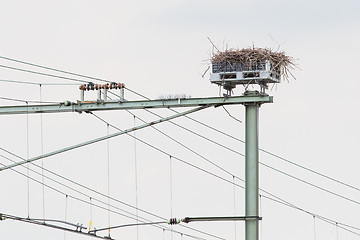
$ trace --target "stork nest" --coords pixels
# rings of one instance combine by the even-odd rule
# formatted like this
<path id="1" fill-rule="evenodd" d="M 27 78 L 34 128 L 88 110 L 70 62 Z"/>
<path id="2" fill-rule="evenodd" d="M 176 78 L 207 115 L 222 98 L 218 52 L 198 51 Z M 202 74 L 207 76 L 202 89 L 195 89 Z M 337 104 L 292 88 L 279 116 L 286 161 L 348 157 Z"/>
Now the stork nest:
<path id="1" fill-rule="evenodd" d="M 274 51 L 269 48 L 262 48 L 248 47 L 250 48 L 238 49 L 230 49 L 223 51 L 219 51 L 216 53 L 214 53 L 211 59 L 211 63 L 227 63 L 231 64 L 238 63 L 251 67 L 255 63 L 266 60 L 269 60 L 273 69 L 278 69 L 282 78 L 288 81 L 290 76 L 295 79 L 295 76 L 290 72 L 297 67 L 294 58 L 287 55 L 282 51 Z"/>

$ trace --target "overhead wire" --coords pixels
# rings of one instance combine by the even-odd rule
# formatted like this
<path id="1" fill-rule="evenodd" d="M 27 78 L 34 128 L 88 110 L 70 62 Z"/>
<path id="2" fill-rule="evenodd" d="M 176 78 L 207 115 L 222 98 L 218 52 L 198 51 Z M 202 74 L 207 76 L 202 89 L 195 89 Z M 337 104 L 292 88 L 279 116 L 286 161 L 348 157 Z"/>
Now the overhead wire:
<path id="1" fill-rule="evenodd" d="M 110 144 L 109 139 L 108 137 L 107 141 L 107 175 L 108 193 L 108 225 L 110 228 Z M 109 136 L 109 124 L 106 125 L 106 130 L 107 136 Z M 110 239 L 110 229 L 109 227 L 108 236 Z"/>
<path id="2" fill-rule="evenodd" d="M 172 137 L 164 132 L 160 130 L 154 126 L 151 126 L 153 129 L 170 139 L 181 146 L 188 150 L 209 163 L 217 168 L 230 175 L 234 175 L 232 173 L 205 157 L 200 154 L 187 146 L 176 139 Z M 146 121 L 137 116 L 130 111 L 129 110 L 125 110 L 132 115 L 137 118 L 144 123 L 146 123 Z M 161 116 L 157 114 L 155 114 L 153 115 L 159 116 Z M 175 123 L 171 121 L 173 124 L 177 124 Z"/>
<path id="3" fill-rule="evenodd" d="M 65 198 L 65 223 L 67 220 L 67 213 L 68 199 L 68 195 L 66 195 Z M 64 231 L 64 240 L 66 239 L 66 231 Z"/>
<path id="4" fill-rule="evenodd" d="M 37 219 L 23 218 L 7 214 L 3 213 L 0 213 L 3 217 L 7 219 L 11 219 L 17 221 L 25 222 L 27 223 L 34 224 L 55 229 L 62 230 L 78 234 L 90 236 L 88 237 L 94 237 L 104 239 L 106 239 L 107 238 L 99 236 L 92 234 L 91 235 L 88 233 L 77 230 L 82 227 L 80 226 L 66 222 L 57 220 Z M 73 226 L 78 228 L 75 230 L 60 226 L 47 223 L 46 224 L 47 221 L 60 223 Z"/>
<path id="5" fill-rule="evenodd" d="M 137 158 L 137 154 L 136 137 L 136 131 L 133 132 L 134 139 L 133 137 L 134 143 L 134 165 L 135 189 L 135 199 L 136 215 L 138 219 L 138 217 L 138 180 L 138 171 Z M 136 230 L 136 238 L 139 239 L 139 228 L 137 225 Z M 134 115 L 133 119 L 134 123 L 134 127 L 136 127 L 136 119 Z M 109 127 L 109 123 L 107 123 L 108 125 Z M 137 222 L 138 224 L 138 220 L 137 218 Z"/>
<path id="6" fill-rule="evenodd" d="M 174 159 L 196 169 L 208 174 L 212 176 L 227 182 L 230 183 L 232 183 L 233 182 L 229 180 L 210 172 L 186 161 L 178 157 L 172 155 L 173 160 Z M 160 152 L 167 156 L 171 155 L 165 151 L 153 145 L 152 145 L 145 141 L 137 137 L 136 136 L 137 141 L 138 141 Z M 106 121 L 97 115 L 91 112 L 92 116 L 93 115 L 100 120 L 103 121 L 108 122 Z M 122 131 L 122 130 L 110 123 L 109 123 L 112 127 L 120 131 Z M 243 186 L 239 185 L 238 185 L 239 187 L 244 188 Z M 126 134 L 131 137 L 133 136 L 128 134 Z"/>
<path id="7" fill-rule="evenodd" d="M 26 102 L 27 106 L 26 121 L 26 158 L 29 159 L 29 121 L 28 106 L 28 102 Z M 29 171 L 29 164 L 30 163 L 26 164 L 27 172 L 27 201 L 28 219 L 30 216 L 30 185 L 29 176 L 30 172 Z"/>
<path id="8" fill-rule="evenodd" d="M 105 207 L 99 205 L 94 203 L 90 203 L 85 200 L 66 193 L 59 190 L 47 184 L 43 184 L 47 187 L 63 195 L 86 204 L 91 204 L 91 206 L 94 206 L 103 210 L 107 211 L 106 203 L 99 200 L 96 200 L 99 202 L 105 205 Z M 187 227 L 188 226 L 182 226 L 188 228 L 189 228 L 189 229 L 205 235 L 210 236 L 217 239 L 225 240 L 225 239 L 212 234 L 207 233 L 199 230 Z M 115 211 L 112 209 L 110 209 L 110 212 L 126 217 L 131 219 L 136 220 L 136 217 L 132 217 L 122 213 Z M 173 231 L 179 234 L 182 234 L 179 231 L 170 229 L 170 228 L 162 226 L 161 229 L 165 229 L 168 231 Z M 190 234 L 184 233 L 186 236 L 191 238 L 198 239 L 202 239 L 204 238 L 197 237 Z M 24 174 L 17 170 L 13 169 L 10 169 L 13 171 L 27 178 L 26 174 Z M 29 179 L 36 182 L 42 185 L 41 181 L 37 180 L 32 177 L 29 177 Z M 126 212 L 126 211 L 123 210 L 114 206 L 112 206 L 112 208 Z M 79 191 L 74 190 L 74 189 L 67 186 L 69 188 L 83 195 L 85 195 Z M 141 218 L 145 220 L 138 220 L 142 222 L 149 221 L 148 219 L 143 218 Z M 62 184 L 52 179 L 50 180 L 57 182 L 58 184 Z M 161 218 L 165 220 L 165 218 L 159 217 L 160 218 Z M 0 165 L 5 165 L 1 163 L 0 163 Z M 36 171 L 32 170 L 30 170 L 34 172 Z M 4 157 L 7 159 L 9 158 Z M 39 174 L 41 173 L 36 173 Z"/>
<path id="9" fill-rule="evenodd" d="M 308 185 L 323 191 L 335 196 L 354 203 L 360 205 L 360 202 L 344 196 L 335 192 L 319 186 L 310 182 L 294 176 L 278 169 L 271 166 L 262 162 L 258 162 L 262 165 L 277 172 L 294 179 L 304 183 Z M 157 128 L 153 126 L 152 127 L 152 128 L 164 135 L 178 144 L 195 154 L 214 166 L 223 171 L 231 176 L 235 176 L 238 180 L 245 181 L 237 177 L 232 173 L 208 159 L 198 153 L 179 141 L 173 138 L 167 134 Z M 213 140 L 207 138 L 197 133 L 178 124 L 172 121 L 168 121 L 171 123 L 196 135 L 201 137 L 216 144 L 229 150 L 239 155 L 244 156 L 246 156 L 245 155 L 237 151 L 223 145 Z M 148 110 L 145 111 L 149 112 L 158 117 L 161 117 L 161 115 L 152 112 Z M 135 115 L 128 110 L 126 110 L 126 111 L 135 116 Z M 142 121 L 145 122 L 145 121 L 138 117 L 137 118 Z"/>
<path id="10" fill-rule="evenodd" d="M 277 198 L 275 199 L 270 197 L 269 197 L 262 195 L 266 198 L 283 204 L 296 209 L 301 210 L 309 214 L 313 214 L 300 208 L 296 207 L 296 206 L 285 201 L 278 197 L 271 194 L 273 197 Z M 348 184 L 342 182 L 332 178 L 325 176 L 327 175 L 323 175 L 321 176 L 323 176 L 329 179 L 337 182 L 343 185 L 347 186 Z M 205 125 L 219 132 L 229 136 L 240 141 L 245 142 L 240 139 L 238 139 L 228 134 L 222 132 L 205 124 Z M 325 221 L 328 221 L 334 224 L 334 221 L 330 220 L 326 218 L 323 217 L 319 219 L 321 219 Z M 349 200 L 355 203 L 359 204 L 359 202 L 342 196 L 344 199 Z M 263 151 L 276 157 L 278 157 L 280 156 L 278 156 L 267 151 L 260 149 Z M 188 116 L 185 117 L 188 118 L 200 123 L 200 122 Z M 312 171 L 316 174 L 320 175 L 322 175 L 316 171 L 310 170 Z M 138 95 L 145 98 L 146 99 L 150 99 L 140 94 L 137 94 Z M 283 160 L 290 161 L 286 159 L 280 157 L 282 160 Z M 305 170 L 308 168 L 302 167 L 300 164 L 299 167 L 301 167 L 305 169 Z M 176 110 L 170 109 L 171 110 L 175 112 L 177 112 Z M 353 189 L 358 189 L 354 187 L 353 187 L 350 185 Z M 263 190 L 265 192 L 268 194 L 270 193 Z M 234 152 L 237 152 L 233 150 L 231 150 Z M 238 153 L 241 155 L 244 155 L 240 153 Z M 279 171 L 280 170 L 274 169 L 275 170 Z M 280 202 L 279 200 L 275 200 L 278 199 L 280 199 Z M 136 92 L 132 92 L 136 94 Z M 146 110 L 150 112 L 152 111 Z M 343 230 L 347 230 L 349 229 L 345 229 Z M 173 123 L 172 120 L 171 123 Z M 335 195 L 337 195 L 336 192 Z M 204 125 L 203 123 L 200 124 L 202 124 Z M 280 173 L 282 172 L 281 170 Z"/>
<path id="11" fill-rule="evenodd" d="M 262 195 L 265 198 L 273 201 L 286 206 L 299 210 L 312 216 L 316 216 L 319 219 L 333 225 L 336 225 L 340 228 L 346 231 L 354 234 L 360 236 L 360 234 L 348 229 L 347 227 L 360 231 L 360 229 L 349 225 L 347 224 L 341 223 L 337 221 L 333 220 L 308 211 L 289 203 L 288 202 L 279 200 L 268 196 Z M 50 186 L 46 185 L 48 187 L 53 190 L 63 194 L 66 195 L 66 194 Z M 70 195 L 67 195 L 75 199 L 86 203 L 86 201 Z M 106 210 L 106 208 L 95 204 L 92 204 L 92 205 L 103 209 Z M 10 169 L 12 170 L 26 177 L 27 176 L 22 173 L 21 173 L 14 169 Z M 37 179 L 29 178 L 31 179 L 41 184 L 41 182 L 36 180 Z M 113 212 L 124 216 L 127 216 L 120 213 L 110 210 Z M 107 195 L 102 194 L 105 196 Z M 134 219 L 135 221 L 135 218 L 131 218 Z M 3 165 L 5 164 L 0 164 Z"/>
<path id="12" fill-rule="evenodd" d="M 90 76 L 79 74 L 50 67 L 40 65 L 28 62 L 7 57 L 3 56 L 0 56 L 0 58 L 11 61 L 32 66 L 45 69 L 63 73 L 90 79 L 95 80 L 106 82 L 112 82 L 101 78 L 97 78 Z M 266 150 L 260 148 L 259 150 L 270 155 L 271 155 L 288 163 L 301 168 L 305 170 L 313 173 L 320 176 L 343 185 L 354 189 L 360 191 L 360 189 L 344 182 L 328 176 L 324 174 L 318 172 L 289 160 L 272 153 Z M 219 130 L 209 126 L 188 116 L 186 117 L 209 128 L 225 135 L 243 143 L 245 143 L 246 142 L 242 140 L 234 137 Z M 127 88 L 125 88 L 129 91 L 137 95 L 146 99 L 150 99 L 145 96 L 137 92 Z M 16 70 L 20 70 L 22 69 L 18 69 L 1 65 L 0 66 L 0 67 L 4 67 Z M 56 77 L 63 78 L 65 77 L 55 75 L 51 75 L 51 76 Z M 66 79 L 70 80 L 81 81 L 77 79 L 65 78 Z M 176 110 L 170 109 L 173 111 L 177 112 Z M 30 72 L 35 73 L 37 72 L 34 72 L 30 71 Z M 84 82 L 89 82 L 87 81 L 82 81 Z"/>
<path id="13" fill-rule="evenodd" d="M 172 187 L 173 189 L 173 185 L 172 168 L 172 158 L 170 154 L 169 159 L 169 179 L 170 177 L 169 181 L 170 189 L 169 188 L 170 192 L 170 218 L 173 218 L 173 191 Z M 173 239 L 173 235 L 171 231 L 171 240 Z M 172 229 L 172 226 L 171 227 Z"/>
<path id="14" fill-rule="evenodd" d="M 79 82 L 88 83 L 89 81 L 80 80 L 80 79 L 71 78 L 63 76 L 58 75 L 50 74 L 34 71 L 24 69 L 20 68 L 12 67 L 4 65 L 0 65 L 0 67 L 13 70 L 20 71 L 28 73 L 30 73 L 45 76 L 54 78 L 58 78 L 61 79 L 74 81 Z"/>
<path id="15" fill-rule="evenodd" d="M 59 72 L 67 74 L 76 76 L 90 79 L 94 80 L 103 81 L 101 82 L 106 82 L 110 83 L 111 81 L 100 78 L 98 78 L 81 74 L 79 74 L 71 72 L 58 69 L 41 65 L 32 63 L 26 61 L 18 60 L 16 59 L 3 56 L 0 56 L 1 59 L 3 59 L 19 63 L 32 66 L 57 72 Z"/>
<path id="16" fill-rule="evenodd" d="M 41 155 L 45 154 L 44 153 L 44 149 L 43 132 L 43 115 L 44 114 L 40 113 L 40 139 Z M 45 220 L 45 188 L 43 184 L 42 187 L 42 197 L 43 213 L 43 217 Z M 41 168 L 42 179 L 42 183 L 44 183 L 44 162 L 42 158 L 41 164 L 42 170 Z M 42 101 L 42 86 L 40 83 L 39 87 L 39 91 L 40 95 L 39 97 L 41 103 Z"/>
<path id="17" fill-rule="evenodd" d="M 316 219 L 314 215 L 313 217 L 313 232 L 314 240 L 316 240 Z"/>
<path id="18" fill-rule="evenodd" d="M 44 168 L 44 170 L 56 176 L 95 193 L 103 197 L 107 197 L 107 195 L 92 189 L 70 179 L 62 176 L 54 172 Z M 55 191 L 64 195 L 67 195 L 72 198 L 81 202 L 86 203 L 92 206 L 95 206 L 102 209 L 107 211 L 109 209 L 106 207 L 102 207 L 96 204 L 80 199 L 69 194 L 63 192 L 46 184 L 43 184 L 47 187 Z M 135 220 L 140 219 L 136 215 L 112 205 L 109 205 L 113 208 L 126 213 L 126 214 L 120 213 L 110 209 L 110 212 Z M 90 196 L 79 191 L 75 189 L 46 176 L 44 177 L 48 179 L 57 183 L 58 184 L 70 189 L 75 192 L 87 197 L 91 197 Z M 180 225 L 180 226 L 202 234 L 213 237 L 219 239 L 224 239 L 212 234 L 206 233 L 206 232 L 189 227 L 188 226 Z M 166 219 L 157 215 L 139 208 L 138 210 L 151 216 L 159 218 L 163 220 L 167 220 Z M 129 207 L 134 208 L 136 207 L 121 201 L 110 196 L 110 199 L 114 201 L 122 204 Z M 14 154 L 0 147 L 0 149 L 12 155 L 21 159 L 21 157 Z M 92 197 L 91 199 L 95 200 L 100 203 L 106 205 L 107 203 Z M 26 176 L 22 173 L 14 169 L 10 169 L 21 175 Z M 30 179 L 38 183 L 42 184 L 41 182 L 35 179 L 30 177 Z M 141 218 L 140 222 L 149 221 L 149 220 L 145 218 Z M 10 161 L 14 161 L 12 160 L 0 154 L 0 156 Z M 38 168 L 42 167 L 34 163 L 30 163 Z M 30 171 L 40 174 L 35 171 L 30 168 Z M 166 230 L 171 231 L 171 228 L 166 228 Z M 127 214 L 132 215 L 133 217 L 126 215 Z M 187 237 L 192 235 L 186 234 Z M 179 233 L 179 232 L 174 230 L 174 232 Z M 0 165 L 5 165 L 3 164 L 0 163 Z"/>
<path id="19" fill-rule="evenodd" d="M 360 204 L 360 202 L 347 197 L 341 195 L 327 189 L 319 186 L 310 182 L 294 176 L 278 169 L 271 166 L 262 162 L 258 163 L 266 167 L 284 175 L 292 178 L 299 181 L 323 191 L 333 195 L 344 199 L 345 200 L 352 202 L 356 204 Z M 245 157 L 245 155 L 239 152 L 221 144 L 215 141 L 205 137 L 197 133 L 178 124 L 172 121 L 168 121 L 171 123 L 181 128 L 207 140 L 215 144 L 233 152 L 241 156 Z M 152 127 L 155 129 L 166 136 L 184 147 L 199 156 L 199 154 L 189 148 L 175 139 L 169 136 L 165 133 L 159 130 L 155 127 Z M 232 173 L 226 170 L 218 165 L 207 159 L 202 156 L 201 155 L 202 158 L 211 164 L 230 175 L 234 175 Z M 161 115 L 156 114 L 147 109 L 145 110 L 149 112 L 156 116 L 161 117 Z M 236 178 L 242 181 L 244 181 L 245 180 L 239 179 L 237 176 Z M 358 188 L 352 187 L 356 190 Z"/>
<path id="20" fill-rule="evenodd" d="M 236 216 L 236 193 L 235 180 L 235 176 L 233 176 L 233 204 L 234 216 Z M 234 221 L 234 239 L 236 240 L 237 238 L 237 223 L 238 222 Z M 261 213 L 260 211 L 260 215 L 261 217 Z"/>
<path id="21" fill-rule="evenodd" d="M 328 176 L 324 174 L 301 165 L 295 162 L 289 160 L 285 158 L 266 150 L 262 148 L 259 148 L 259 151 L 263 152 L 276 158 L 300 168 L 327 179 L 342 185 L 353 189 L 359 191 L 360 191 L 360 188 L 354 186 L 344 182 Z M 185 118 L 189 119 L 195 122 L 221 134 L 228 137 L 245 144 L 245 141 L 231 135 L 202 122 L 197 120 L 192 117 L 189 116 L 185 116 Z M 149 100 L 151 99 L 135 91 L 131 90 L 131 92 L 145 99 Z M 231 151 L 238 153 L 240 155 L 244 156 L 244 154 L 242 154 L 217 143 L 214 141 L 210 141 Z M 179 112 L 173 109 L 168 109 L 176 113 Z M 154 114 L 154 113 L 148 110 L 146 111 L 150 112 Z M 177 125 L 171 121 L 170 120 L 171 123 Z"/>
<path id="22" fill-rule="evenodd" d="M 179 114 L 177 114 L 151 122 L 150 123 L 141 125 L 135 128 L 131 128 L 123 131 L 114 133 L 107 136 L 100 137 L 95 139 L 78 144 L 67 147 L 42 155 L 34 157 L 30 159 L 19 162 L 2 167 L 0 170 L 1 171 L 12 168 L 14 167 L 41 159 L 56 155 L 65 152 L 85 146 L 98 142 L 114 137 L 118 136 L 137 130 L 151 126 L 156 124 L 165 122 L 175 118 L 179 117 L 210 107 L 210 105 L 205 105 L 200 107 L 191 109 L 192 110 L 185 111 Z"/>
<path id="23" fill-rule="evenodd" d="M 310 215 L 316 215 L 319 219 L 326 220 L 333 223 L 337 221 L 332 220 L 311 212 L 303 209 L 280 198 L 271 193 L 260 188 L 261 191 L 267 194 L 268 195 L 259 195 L 267 199 L 292 208 L 299 210 Z M 204 169 L 200 168 L 195 165 L 189 163 L 177 157 L 171 156 L 175 159 L 185 164 L 195 168 L 201 171 L 231 184 L 234 184 L 234 183 L 222 177 L 212 173 Z M 161 152 L 166 155 L 170 156 L 170 154 L 146 142 L 138 138 L 137 139 L 137 140 L 151 147 L 156 150 Z M 100 120 L 106 122 L 108 122 L 93 113 L 92 114 Z M 120 129 L 115 126 L 111 124 L 109 125 L 112 126 L 112 127 L 120 131 L 122 131 Z M 235 183 L 235 187 L 236 186 L 244 189 L 244 187 Z M 238 179 L 244 181 L 243 179 L 236 177 Z M 342 225 L 345 226 L 346 224 Z M 128 135 L 131 136 L 133 135 Z"/>
<path id="24" fill-rule="evenodd" d="M 286 203 L 286 202 L 274 199 L 270 197 L 264 196 L 266 198 L 282 204 L 292 207 L 307 213 L 310 214 L 314 215 L 311 213 L 309 213 L 309 212 L 302 209 L 291 204 Z M 221 177 L 219 178 L 222 179 L 226 181 L 227 181 L 227 180 Z M 214 174 L 209 173 L 209 174 L 213 175 L 217 176 Z M 236 185 L 238 186 L 243 188 L 242 186 Z M 344 227 L 340 227 L 343 229 L 344 229 Z M 323 218 L 321 219 L 325 219 L 327 218 Z M 207 172 L 206 169 L 205 172 Z M 345 230 L 347 230 L 346 227 Z M 332 221 L 334 220 L 329 220 Z"/>
<path id="25" fill-rule="evenodd" d="M 0 99 L 12 101 L 14 101 L 26 103 L 43 103 L 56 104 L 60 102 L 56 102 L 42 101 L 28 100 L 16 99 L 14 98 L 0 97 Z"/>
<path id="26" fill-rule="evenodd" d="M 352 186 L 348 184 L 343 183 L 345 182 L 339 181 L 337 180 L 332 178 L 325 175 L 323 175 L 315 171 L 314 172 L 313 171 L 313 170 L 305 168 L 302 166 L 300 165 L 298 166 L 306 170 L 311 170 L 312 172 L 321 176 L 325 177 L 329 179 L 337 182 L 343 185 L 354 188 L 354 189 L 359 190 L 359 189 Z M 136 92 L 129 89 L 128 90 L 130 91 L 137 94 L 138 95 Z M 272 154 L 268 152 L 267 152 L 265 153 Z M 141 97 L 145 97 L 141 95 L 140 95 Z M 259 150 L 263 151 L 262 149 Z M 289 161 L 292 163 L 294 162 Z M 278 155 L 277 157 L 279 158 Z M 294 164 L 296 164 L 295 162 Z M 280 158 L 281 160 L 281 157 Z"/>
<path id="27" fill-rule="evenodd" d="M 47 85 L 64 86 L 69 86 L 80 85 L 77 83 L 54 83 L 32 82 L 23 81 L 15 80 L 4 79 L 0 79 L 0 82 L 13 83 L 20 84 L 37 85 Z"/>
<path id="28" fill-rule="evenodd" d="M 120 225 L 103 228 L 92 230 L 89 232 L 95 232 L 102 231 L 110 229 L 122 228 L 124 227 L 139 226 L 152 225 L 161 224 L 165 224 L 168 222 L 166 221 L 160 221 L 158 222 L 150 222 L 142 223 L 126 224 Z"/>

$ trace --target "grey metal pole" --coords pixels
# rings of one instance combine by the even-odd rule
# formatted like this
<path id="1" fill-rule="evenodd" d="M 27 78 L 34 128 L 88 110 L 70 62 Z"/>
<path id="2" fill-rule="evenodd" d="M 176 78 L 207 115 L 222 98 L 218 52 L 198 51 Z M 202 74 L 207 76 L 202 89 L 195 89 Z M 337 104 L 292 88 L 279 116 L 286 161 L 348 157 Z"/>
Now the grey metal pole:
<path id="1" fill-rule="evenodd" d="M 258 168 L 259 164 L 258 157 L 258 111 L 260 104 L 255 102 L 244 105 L 246 109 L 245 132 L 245 141 L 246 139 L 245 148 L 245 212 L 246 216 L 259 216 L 258 205 L 259 198 L 258 200 L 259 173 Z M 255 219 L 247 219 L 245 223 L 245 240 L 259 240 L 259 221 L 256 217 Z"/>

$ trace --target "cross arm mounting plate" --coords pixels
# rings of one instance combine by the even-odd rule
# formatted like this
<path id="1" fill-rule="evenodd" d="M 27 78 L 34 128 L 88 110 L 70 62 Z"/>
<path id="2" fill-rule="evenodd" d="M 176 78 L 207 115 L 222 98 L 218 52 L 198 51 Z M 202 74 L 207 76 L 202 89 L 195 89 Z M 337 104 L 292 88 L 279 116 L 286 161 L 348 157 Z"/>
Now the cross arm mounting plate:
<path id="1" fill-rule="evenodd" d="M 19 114 L 42 113 L 76 112 L 85 112 L 111 110 L 139 109 L 154 108 L 165 108 L 188 107 L 192 107 L 208 105 L 218 106 L 223 105 L 243 104 L 256 103 L 260 104 L 265 103 L 273 103 L 273 97 L 266 94 L 247 94 L 247 95 L 228 97 L 193 98 L 175 99 L 154 100 L 134 101 L 97 101 L 79 102 L 75 103 L 67 101 L 63 103 L 40 105 L 4 106 L 0 107 L 0 115 Z"/>

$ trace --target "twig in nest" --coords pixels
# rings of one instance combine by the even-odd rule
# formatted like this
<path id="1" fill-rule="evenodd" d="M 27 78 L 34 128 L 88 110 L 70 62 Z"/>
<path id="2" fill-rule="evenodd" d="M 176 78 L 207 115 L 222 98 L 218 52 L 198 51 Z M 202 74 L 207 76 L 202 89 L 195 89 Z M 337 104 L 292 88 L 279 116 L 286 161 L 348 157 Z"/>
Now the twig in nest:
<path id="1" fill-rule="evenodd" d="M 270 61 L 274 69 L 278 69 L 279 73 L 284 79 L 288 81 L 290 77 L 294 77 L 290 70 L 291 70 L 297 67 L 292 57 L 288 56 L 283 52 L 273 51 L 268 48 L 256 48 L 253 46 L 249 48 L 239 49 L 230 49 L 223 51 L 219 51 L 211 57 L 211 63 L 226 63 L 230 65 L 231 69 L 233 64 L 238 65 L 242 68 L 251 70 L 257 62 L 266 60 Z"/>
<path id="2" fill-rule="evenodd" d="M 215 48 L 219 53 L 220 51 L 212 41 L 210 38 L 211 37 L 207 37 L 210 42 L 213 46 L 213 48 Z"/>
<path id="3" fill-rule="evenodd" d="M 210 66 L 208 66 L 208 67 L 202 75 L 202 77 L 203 79 L 206 73 L 207 73 L 210 68 Z"/>

